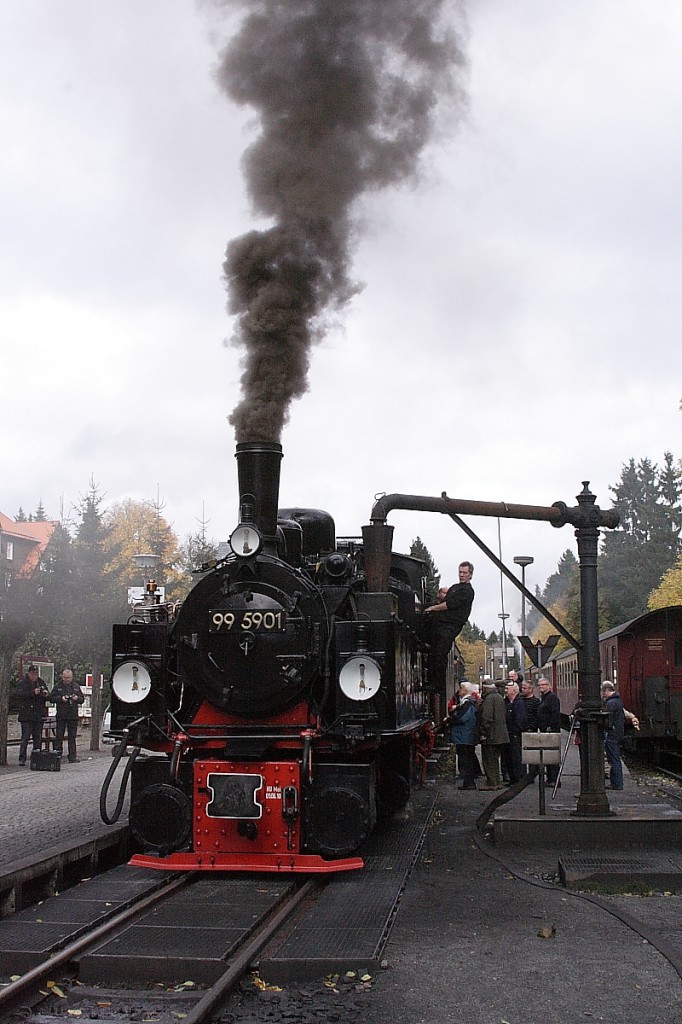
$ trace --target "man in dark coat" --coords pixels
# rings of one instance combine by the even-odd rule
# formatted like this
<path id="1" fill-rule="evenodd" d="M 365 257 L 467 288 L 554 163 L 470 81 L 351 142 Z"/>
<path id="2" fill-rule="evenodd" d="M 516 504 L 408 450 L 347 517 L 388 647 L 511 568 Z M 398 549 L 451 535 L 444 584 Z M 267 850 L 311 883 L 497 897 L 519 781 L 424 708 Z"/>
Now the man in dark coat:
<path id="1" fill-rule="evenodd" d="M 552 691 L 550 681 L 545 677 L 541 677 L 538 681 L 538 686 L 541 696 L 537 719 L 537 727 L 539 732 L 561 733 L 561 721 L 560 702 L 558 696 Z M 546 770 L 547 781 L 552 786 L 558 778 L 559 765 L 547 765 Z"/>
<path id="2" fill-rule="evenodd" d="M 448 658 L 452 645 L 469 617 L 474 598 L 474 591 L 470 581 L 474 571 L 472 563 L 465 561 L 458 566 L 459 583 L 439 590 L 437 603 L 426 608 L 424 614 L 429 616 L 429 640 L 431 648 L 429 664 L 429 686 L 435 693 L 444 694 L 445 689 Z"/>
<path id="3" fill-rule="evenodd" d="M 21 735 L 18 764 L 25 765 L 26 761 L 28 741 L 32 739 L 33 751 L 41 750 L 43 724 L 46 714 L 46 701 L 49 692 L 45 683 L 40 677 L 36 665 L 30 665 L 27 672 L 17 685 L 17 693 L 19 700 L 19 708 L 18 719 L 21 726 Z"/>
<path id="4" fill-rule="evenodd" d="M 533 683 L 530 681 L 524 681 L 522 675 L 515 680 L 520 687 L 520 694 L 526 708 L 528 719 L 528 728 L 524 731 L 533 732 L 538 731 L 538 712 L 540 701 L 533 693 Z"/>
<path id="5" fill-rule="evenodd" d="M 503 772 L 509 776 L 510 785 L 520 780 L 525 773 L 525 767 L 522 762 L 522 733 L 528 729 L 528 718 L 524 701 L 519 694 L 519 686 L 513 682 L 508 682 L 505 687 L 505 693 L 506 723 L 509 736 L 509 743 L 503 752 L 502 759 Z"/>
<path id="6" fill-rule="evenodd" d="M 486 790 L 504 789 L 500 773 L 500 756 L 509 739 L 506 723 L 505 707 L 504 700 L 492 681 L 484 681 L 482 687 L 482 698 L 477 711 L 477 723 L 481 748 L 481 758 L 487 782 L 479 788 Z"/>
<path id="7" fill-rule="evenodd" d="M 609 723 L 604 740 L 606 758 L 610 767 L 610 788 L 614 790 L 623 790 L 624 782 L 621 755 L 621 744 L 624 737 L 624 725 L 625 719 L 622 701 L 611 681 L 603 681 L 601 688 L 601 694 L 606 710 L 609 714 Z"/>
<path id="8" fill-rule="evenodd" d="M 75 763 L 80 760 L 77 755 L 76 739 L 78 724 L 78 706 L 83 704 L 85 698 L 80 687 L 73 679 L 73 672 L 69 669 L 63 669 L 61 680 L 53 688 L 51 697 L 56 706 L 56 727 L 55 750 L 62 756 L 64 735 L 67 731 L 68 759 L 69 763 Z"/>

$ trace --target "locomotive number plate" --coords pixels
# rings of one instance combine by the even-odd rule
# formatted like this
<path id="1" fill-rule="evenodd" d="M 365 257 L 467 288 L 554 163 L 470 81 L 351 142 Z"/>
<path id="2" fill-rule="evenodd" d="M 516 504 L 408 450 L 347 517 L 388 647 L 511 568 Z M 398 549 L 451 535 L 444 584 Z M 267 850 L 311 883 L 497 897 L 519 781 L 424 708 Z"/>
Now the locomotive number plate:
<path id="1" fill-rule="evenodd" d="M 287 622 L 286 615 L 283 610 L 238 610 L 232 611 L 217 610 L 209 612 L 209 632 L 261 632 L 272 633 L 285 631 Z"/>

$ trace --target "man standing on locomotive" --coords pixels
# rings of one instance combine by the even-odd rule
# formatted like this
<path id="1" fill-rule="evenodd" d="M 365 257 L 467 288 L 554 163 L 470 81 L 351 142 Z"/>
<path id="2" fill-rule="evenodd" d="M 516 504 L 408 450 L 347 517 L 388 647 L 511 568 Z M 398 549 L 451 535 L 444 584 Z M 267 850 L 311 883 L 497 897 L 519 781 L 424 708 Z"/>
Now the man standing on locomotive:
<path id="1" fill-rule="evenodd" d="M 430 618 L 430 635 L 429 686 L 435 693 L 444 694 L 447 668 L 448 656 L 453 643 L 469 617 L 474 598 L 474 591 L 470 581 L 473 575 L 474 567 L 470 561 L 461 562 L 458 568 L 459 582 L 448 588 L 441 588 L 438 592 L 438 602 L 426 608 L 425 612 Z"/>

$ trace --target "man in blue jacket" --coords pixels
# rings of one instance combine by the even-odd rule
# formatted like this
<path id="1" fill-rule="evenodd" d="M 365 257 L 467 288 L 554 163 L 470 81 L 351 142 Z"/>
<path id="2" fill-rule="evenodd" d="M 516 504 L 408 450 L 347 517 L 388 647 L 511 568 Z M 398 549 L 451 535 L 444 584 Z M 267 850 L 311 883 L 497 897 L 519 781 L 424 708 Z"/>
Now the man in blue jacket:
<path id="1" fill-rule="evenodd" d="M 606 710 L 609 714 L 609 723 L 604 740 L 606 758 L 610 767 L 610 789 L 615 790 L 623 790 L 624 785 L 623 768 L 621 758 L 621 746 L 624 736 L 624 726 L 625 718 L 622 700 L 616 691 L 613 683 L 607 680 L 602 683 L 601 694 Z"/>
<path id="2" fill-rule="evenodd" d="M 462 790 L 476 790 L 475 777 L 476 763 L 475 756 L 476 732 L 476 706 L 473 695 L 476 689 L 470 682 L 461 682 L 458 693 L 459 703 L 454 707 L 449 716 L 450 732 L 450 739 L 456 746 L 459 769 L 463 779 Z"/>

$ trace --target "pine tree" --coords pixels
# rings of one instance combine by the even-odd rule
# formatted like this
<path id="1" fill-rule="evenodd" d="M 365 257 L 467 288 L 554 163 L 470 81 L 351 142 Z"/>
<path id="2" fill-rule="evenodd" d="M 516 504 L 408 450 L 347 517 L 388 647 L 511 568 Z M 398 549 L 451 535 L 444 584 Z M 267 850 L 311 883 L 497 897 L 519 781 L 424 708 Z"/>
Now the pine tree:
<path id="1" fill-rule="evenodd" d="M 18 512 L 15 518 L 15 522 L 20 523 L 24 523 L 28 521 L 25 513 L 22 507 L 20 507 Z"/>
<path id="2" fill-rule="evenodd" d="M 600 594 L 606 627 L 612 627 L 642 614 L 646 611 L 648 597 L 675 562 L 679 544 L 680 500 L 679 476 L 676 472 L 671 455 L 666 453 L 663 470 L 646 457 L 637 463 L 632 458 L 623 467 L 619 483 L 611 489 L 615 497 L 614 505 L 620 514 L 620 529 L 605 532 L 598 566 Z"/>
<path id="3" fill-rule="evenodd" d="M 89 491 L 81 499 L 78 509 L 80 520 L 73 545 L 76 591 L 73 601 L 73 609 L 79 624 L 79 649 L 75 654 L 83 671 L 92 673 L 91 722 L 90 750 L 99 750 L 99 735 L 102 711 L 99 680 L 110 660 L 112 625 L 127 614 L 126 597 L 127 593 L 111 566 L 112 540 L 101 509 L 103 498 L 96 483 L 91 478 Z"/>
<path id="4" fill-rule="evenodd" d="M 471 643 L 481 641 L 485 641 L 485 634 L 483 630 L 478 627 L 475 623 L 466 622 L 463 627 L 459 637 Z"/>
<path id="5" fill-rule="evenodd" d="M 179 563 L 184 572 L 184 581 L 185 591 L 188 592 L 197 581 L 197 571 L 216 558 L 218 549 L 217 542 L 208 538 L 207 533 L 208 522 L 203 518 L 199 521 L 199 531 L 187 535 L 180 548 L 180 559 Z"/>
<path id="6" fill-rule="evenodd" d="M 664 452 L 664 463 L 659 476 L 659 483 L 660 493 L 670 531 L 669 543 L 673 551 L 679 552 L 682 523 L 682 464 L 675 465 L 672 453 Z"/>
<path id="7" fill-rule="evenodd" d="M 536 595 L 544 606 L 561 620 L 568 612 L 571 595 L 577 592 L 574 582 L 578 580 L 578 562 L 571 549 L 566 549 L 560 558 L 555 572 L 549 576 L 543 589 L 536 588 Z M 527 629 L 529 636 L 538 630 L 544 634 L 545 626 L 549 626 L 548 622 L 542 619 L 540 612 L 533 606 L 527 614 Z M 555 632 L 554 626 L 548 632 Z"/>
<path id="8" fill-rule="evenodd" d="M 425 577 L 425 600 L 427 606 L 436 602 L 438 592 L 440 585 L 440 574 L 428 549 L 418 536 L 412 543 L 410 549 L 410 555 L 421 560 L 425 563 L 426 570 Z"/>

